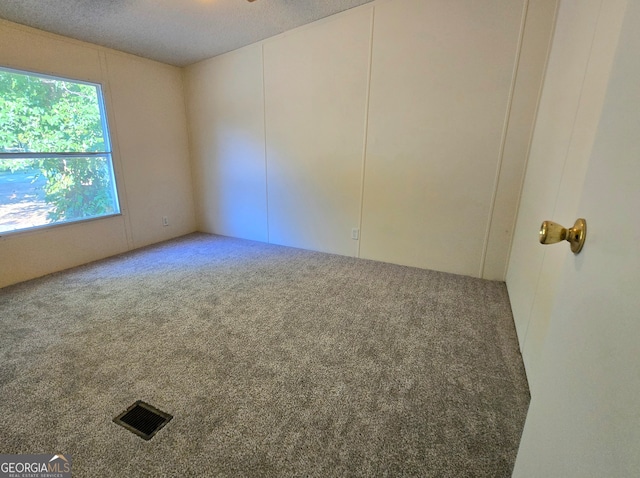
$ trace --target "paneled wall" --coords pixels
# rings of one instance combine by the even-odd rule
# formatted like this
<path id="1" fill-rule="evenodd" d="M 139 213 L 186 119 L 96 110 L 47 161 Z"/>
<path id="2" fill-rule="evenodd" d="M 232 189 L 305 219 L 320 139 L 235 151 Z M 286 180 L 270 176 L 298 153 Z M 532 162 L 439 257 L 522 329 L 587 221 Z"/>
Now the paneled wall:
<path id="1" fill-rule="evenodd" d="M 216 58 L 192 66 L 186 69 L 187 98 L 192 157 L 196 179 L 197 220 L 200 230 L 300 247 L 500 280 L 504 278 L 522 178 L 555 13 L 550 0 L 457 0 L 379 0 Z"/>
<path id="2" fill-rule="evenodd" d="M 317 27 L 298 30 L 291 35 L 264 44 L 264 64 L 269 230 L 269 240 L 274 243 L 355 256 L 357 251 L 350 235 L 351 228 L 358 228 L 360 209 L 362 164 L 368 77 L 368 60 L 370 48 L 371 10 L 366 8 L 353 15 L 342 15 Z"/>
<path id="3" fill-rule="evenodd" d="M 195 231 L 195 220 L 184 100 L 182 71 L 177 68 L 0 20 L 0 66 L 94 82 L 102 84 L 111 134 L 115 170 L 122 215 L 85 222 L 57 226 L 49 228 L 0 236 L 0 287 L 26 280 Z M 170 226 L 162 226 L 162 216 L 168 216 Z"/>
<path id="4" fill-rule="evenodd" d="M 361 252 L 363 257 L 469 275 L 481 275 L 484 243 L 491 211 L 495 180 L 518 47 L 523 2 L 510 0 L 492 1 L 437 1 L 411 0 L 383 2 L 375 8 L 371 85 Z"/>
<path id="5" fill-rule="evenodd" d="M 188 105 L 189 112 L 191 156 L 198 159 L 192 162 L 196 211 L 199 229 L 224 235 L 268 242 L 263 83 L 262 46 L 256 45 L 191 66 L 188 75 L 190 94 Z"/>

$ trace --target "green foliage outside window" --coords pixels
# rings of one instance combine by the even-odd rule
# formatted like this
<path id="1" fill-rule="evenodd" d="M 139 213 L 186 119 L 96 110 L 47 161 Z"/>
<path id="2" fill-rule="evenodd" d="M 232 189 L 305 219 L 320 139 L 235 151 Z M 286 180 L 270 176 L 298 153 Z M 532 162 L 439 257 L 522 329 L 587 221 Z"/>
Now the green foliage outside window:
<path id="1" fill-rule="evenodd" d="M 96 216 L 117 212 L 111 173 L 110 154 L 101 117 L 101 110 L 97 86 L 14 72 L 0 69 L 0 153 L 89 153 L 106 152 L 104 156 L 4 159 L 0 158 L 0 171 L 39 170 L 38 178 L 45 177 L 45 201 L 53 207 L 47 217 L 52 222 Z"/>

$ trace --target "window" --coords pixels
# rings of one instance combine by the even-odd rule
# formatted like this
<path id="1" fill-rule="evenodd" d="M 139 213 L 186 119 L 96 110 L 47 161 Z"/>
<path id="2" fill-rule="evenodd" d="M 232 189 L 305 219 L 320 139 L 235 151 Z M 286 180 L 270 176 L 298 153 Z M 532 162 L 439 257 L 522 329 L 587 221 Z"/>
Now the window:
<path id="1" fill-rule="evenodd" d="M 72 222 L 117 214 L 119 210 L 105 110 L 100 85 L 13 70 L 0 67 L 0 234 L 49 225 Z"/>

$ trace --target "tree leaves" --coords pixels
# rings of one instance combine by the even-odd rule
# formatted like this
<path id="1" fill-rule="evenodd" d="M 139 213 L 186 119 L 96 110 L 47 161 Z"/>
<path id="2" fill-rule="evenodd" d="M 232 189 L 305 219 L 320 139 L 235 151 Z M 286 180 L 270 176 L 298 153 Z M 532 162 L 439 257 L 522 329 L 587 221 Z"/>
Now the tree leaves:
<path id="1" fill-rule="evenodd" d="M 0 152 L 22 151 L 39 152 L 107 152 L 105 139 L 100 114 L 98 91 L 96 86 L 0 70 Z"/>
<path id="2" fill-rule="evenodd" d="M 0 159 L 0 170 L 38 169 L 46 179 L 45 200 L 54 207 L 48 216 L 50 221 L 55 222 L 102 215 L 116 212 L 117 204 L 111 171 L 111 158 L 101 116 L 99 88 L 94 85 L 45 77 L 0 69 L 0 152 L 11 153 L 68 153 L 103 152 L 107 154 L 98 157 L 40 158 L 15 160 L 9 159 Z"/>

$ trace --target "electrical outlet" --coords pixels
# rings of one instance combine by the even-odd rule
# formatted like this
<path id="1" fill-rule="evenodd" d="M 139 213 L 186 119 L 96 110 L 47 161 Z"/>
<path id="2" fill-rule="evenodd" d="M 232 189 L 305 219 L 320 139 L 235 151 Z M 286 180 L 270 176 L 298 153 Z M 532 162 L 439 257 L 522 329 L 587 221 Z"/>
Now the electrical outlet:
<path id="1" fill-rule="evenodd" d="M 351 238 L 354 240 L 358 240 L 359 238 L 359 229 L 357 228 L 353 228 L 351 232 Z"/>
<path id="2" fill-rule="evenodd" d="M 169 226 L 169 221 L 167 216 L 163 216 L 162 219 L 162 223 L 164 227 Z"/>

